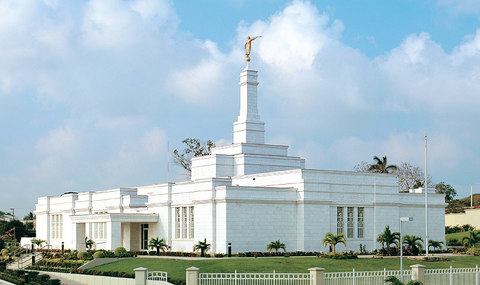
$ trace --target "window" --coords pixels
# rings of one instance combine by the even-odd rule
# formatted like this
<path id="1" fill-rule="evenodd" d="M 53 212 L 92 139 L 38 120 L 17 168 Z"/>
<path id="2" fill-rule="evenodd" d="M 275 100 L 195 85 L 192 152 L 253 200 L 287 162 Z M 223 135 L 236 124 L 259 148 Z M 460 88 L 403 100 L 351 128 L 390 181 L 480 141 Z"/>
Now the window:
<path id="1" fill-rule="evenodd" d="M 93 239 L 96 240 L 100 240 L 105 239 L 107 238 L 106 229 L 106 223 L 104 222 L 94 222 L 96 223 L 92 223 Z"/>
<path id="2" fill-rule="evenodd" d="M 187 207 L 182 207 L 182 238 L 185 239 L 187 238 L 187 228 L 188 222 L 187 211 Z"/>
<path id="3" fill-rule="evenodd" d="M 354 236 L 354 218 L 353 216 L 354 212 L 354 208 L 352 207 L 348 207 L 347 210 L 347 238 L 353 238 Z"/>
<path id="4" fill-rule="evenodd" d="M 189 207 L 189 238 L 192 239 L 194 238 L 194 207 Z"/>
<path id="5" fill-rule="evenodd" d="M 343 211 L 343 207 L 337 207 L 337 234 L 344 233 L 344 222 Z"/>
<path id="6" fill-rule="evenodd" d="M 55 215 L 51 215 L 51 238 L 54 239 L 61 239 L 63 235 L 63 217 L 61 214 L 57 214 Z"/>
<path id="7" fill-rule="evenodd" d="M 357 231 L 358 229 L 357 236 L 359 238 L 364 238 L 364 208 L 362 207 L 360 207 L 356 210 L 358 210 L 357 223 Z"/>
<path id="8" fill-rule="evenodd" d="M 145 249 L 144 250 L 148 249 L 148 224 L 141 224 L 141 249 Z"/>
<path id="9" fill-rule="evenodd" d="M 180 238 L 180 222 L 181 224 L 180 215 L 180 208 L 175 208 L 175 238 L 178 239 Z"/>
<path id="10" fill-rule="evenodd" d="M 175 239 L 194 239 L 194 207 L 193 206 L 189 207 L 175 207 Z"/>

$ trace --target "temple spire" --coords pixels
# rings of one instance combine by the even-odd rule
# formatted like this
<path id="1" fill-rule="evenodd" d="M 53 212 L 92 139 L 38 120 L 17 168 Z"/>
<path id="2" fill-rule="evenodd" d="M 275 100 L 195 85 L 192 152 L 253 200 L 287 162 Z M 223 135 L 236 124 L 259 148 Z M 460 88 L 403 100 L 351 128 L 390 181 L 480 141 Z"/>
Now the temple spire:
<path id="1" fill-rule="evenodd" d="M 234 127 L 234 143 L 251 143 L 264 144 L 264 122 L 260 121 L 260 117 L 258 113 L 257 100 L 257 87 L 259 83 L 257 80 L 258 71 L 249 69 L 248 65 L 240 74 L 240 113 L 237 120 L 233 125 Z"/>

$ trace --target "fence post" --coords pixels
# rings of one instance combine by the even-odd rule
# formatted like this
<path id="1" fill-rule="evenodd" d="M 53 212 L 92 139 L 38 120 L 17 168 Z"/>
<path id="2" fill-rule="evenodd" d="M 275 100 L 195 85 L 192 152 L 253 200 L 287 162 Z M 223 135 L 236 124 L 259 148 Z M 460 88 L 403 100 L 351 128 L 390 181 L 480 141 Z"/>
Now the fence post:
<path id="1" fill-rule="evenodd" d="M 416 264 L 411 266 L 412 270 L 412 280 L 421 282 L 423 285 L 425 282 L 425 266 L 420 264 Z"/>
<path id="2" fill-rule="evenodd" d="M 311 283 L 311 285 L 324 285 L 324 268 L 314 267 L 315 268 L 310 268 L 308 269 L 310 273 Z"/>
<path id="3" fill-rule="evenodd" d="M 135 285 L 146 285 L 147 281 L 147 274 L 148 270 L 147 268 L 139 267 L 141 268 L 136 268 L 134 269 L 135 275 Z"/>
<path id="4" fill-rule="evenodd" d="M 451 285 L 453 284 L 453 277 L 452 266 L 450 266 L 449 283 Z"/>
<path id="5" fill-rule="evenodd" d="M 479 285 L 479 268 L 477 263 L 475 273 L 475 285 Z"/>
<path id="6" fill-rule="evenodd" d="M 197 285 L 199 284 L 198 280 L 199 274 L 199 268 L 193 267 L 191 267 L 186 269 L 186 284 L 189 285 Z"/>

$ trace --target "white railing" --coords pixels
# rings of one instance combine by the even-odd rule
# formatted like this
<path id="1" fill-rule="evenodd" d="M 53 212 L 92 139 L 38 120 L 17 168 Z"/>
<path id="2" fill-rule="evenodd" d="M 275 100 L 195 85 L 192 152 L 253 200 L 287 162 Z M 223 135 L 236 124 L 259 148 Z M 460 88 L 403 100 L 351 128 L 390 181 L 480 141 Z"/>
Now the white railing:
<path id="1" fill-rule="evenodd" d="M 354 270 L 350 272 L 336 272 L 324 273 L 324 277 L 325 285 L 381 285 L 386 284 L 385 279 L 391 276 L 401 278 L 401 270 L 388 270 L 384 269 L 383 271 L 356 271 Z M 404 282 L 412 281 L 412 270 L 403 270 L 403 278 Z"/>
<path id="2" fill-rule="evenodd" d="M 309 273 L 239 273 L 235 271 L 235 273 L 199 273 L 199 285 L 311 285 L 311 277 Z"/>
<path id="3" fill-rule="evenodd" d="M 167 281 L 168 283 L 168 276 L 167 272 L 159 271 L 148 271 L 147 276 L 147 284 L 150 285 L 155 285 L 166 284 Z"/>
<path id="4" fill-rule="evenodd" d="M 438 269 L 425 269 L 425 284 L 434 284 L 443 285 L 441 284 L 456 285 L 471 284 L 480 285 L 479 280 L 480 271 L 478 265 L 474 268 L 452 268 L 452 265 L 450 268 Z"/>

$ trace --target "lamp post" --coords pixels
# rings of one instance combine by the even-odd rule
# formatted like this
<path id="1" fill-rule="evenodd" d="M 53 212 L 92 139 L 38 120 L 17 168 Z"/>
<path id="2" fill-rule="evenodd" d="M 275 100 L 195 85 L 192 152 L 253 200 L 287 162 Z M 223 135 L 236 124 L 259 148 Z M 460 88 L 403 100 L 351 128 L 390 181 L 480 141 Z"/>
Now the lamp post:
<path id="1" fill-rule="evenodd" d="M 402 223 L 405 222 L 413 221 L 413 218 L 411 217 L 400 217 L 400 235 L 399 239 L 400 247 L 400 266 L 401 280 L 403 283 L 403 248 L 402 231 Z"/>

